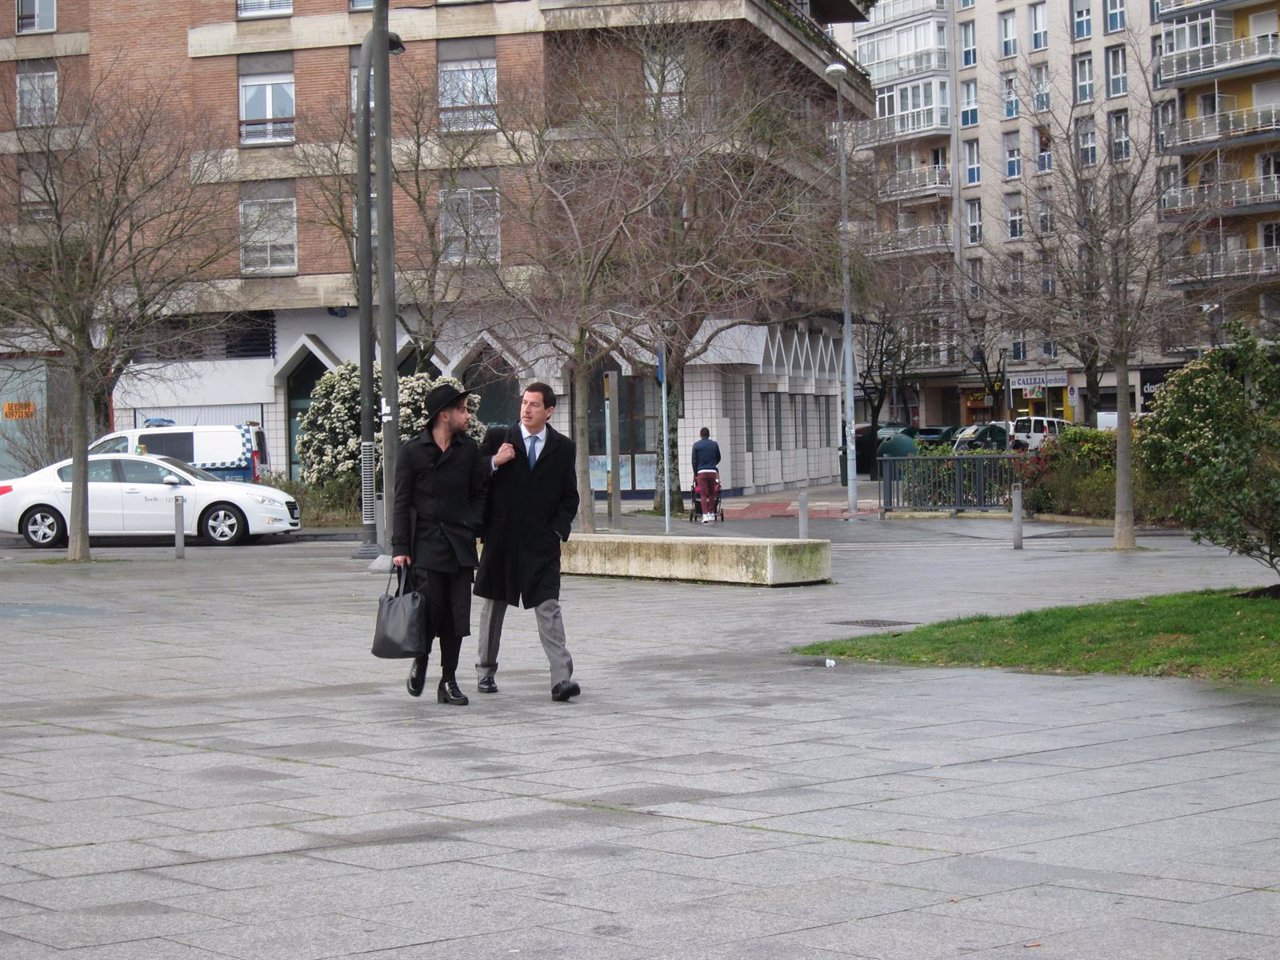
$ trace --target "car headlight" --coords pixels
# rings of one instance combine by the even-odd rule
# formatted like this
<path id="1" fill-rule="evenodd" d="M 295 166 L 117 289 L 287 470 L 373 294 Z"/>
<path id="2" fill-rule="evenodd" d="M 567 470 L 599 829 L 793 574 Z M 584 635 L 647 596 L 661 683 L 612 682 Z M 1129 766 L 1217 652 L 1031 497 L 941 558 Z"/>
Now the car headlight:
<path id="1" fill-rule="evenodd" d="M 272 497 L 251 492 L 247 495 L 256 502 L 263 505 L 284 509 L 286 504 Z"/>

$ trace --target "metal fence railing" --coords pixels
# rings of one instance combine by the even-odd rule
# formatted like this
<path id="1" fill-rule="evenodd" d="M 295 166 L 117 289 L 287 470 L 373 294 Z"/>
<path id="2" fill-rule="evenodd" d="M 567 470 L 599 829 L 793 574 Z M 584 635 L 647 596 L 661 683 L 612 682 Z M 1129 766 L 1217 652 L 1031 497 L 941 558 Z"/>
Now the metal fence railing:
<path id="1" fill-rule="evenodd" d="M 880 457 L 881 510 L 970 511 L 1004 510 L 1009 508 L 1011 485 L 1018 480 L 1013 466 L 1022 456 L 1015 454 L 983 454 L 979 455 L 914 457 Z"/>

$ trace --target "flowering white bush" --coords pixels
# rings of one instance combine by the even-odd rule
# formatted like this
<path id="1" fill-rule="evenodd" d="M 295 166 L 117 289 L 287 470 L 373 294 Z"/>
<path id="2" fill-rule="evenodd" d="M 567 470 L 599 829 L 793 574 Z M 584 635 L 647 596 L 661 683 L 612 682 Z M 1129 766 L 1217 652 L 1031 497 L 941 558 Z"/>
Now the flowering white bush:
<path id="1" fill-rule="evenodd" d="M 310 406 L 300 419 L 297 451 L 302 467 L 302 480 L 308 484 L 323 486 L 336 482 L 358 485 L 360 481 L 360 380 L 358 367 L 349 361 L 329 371 L 321 377 L 312 393 Z M 463 383 L 452 377 L 431 378 L 427 373 L 399 377 L 400 433 L 402 443 L 410 440 L 425 429 L 427 420 L 426 400 L 431 389 L 445 383 L 463 390 Z M 477 417 L 479 398 L 470 394 L 467 405 L 473 416 L 469 433 L 478 440 L 483 437 L 484 425 Z M 381 488 L 381 417 L 375 421 L 375 467 Z M 381 386 L 378 371 L 375 366 L 374 387 L 374 410 L 381 410 Z"/>

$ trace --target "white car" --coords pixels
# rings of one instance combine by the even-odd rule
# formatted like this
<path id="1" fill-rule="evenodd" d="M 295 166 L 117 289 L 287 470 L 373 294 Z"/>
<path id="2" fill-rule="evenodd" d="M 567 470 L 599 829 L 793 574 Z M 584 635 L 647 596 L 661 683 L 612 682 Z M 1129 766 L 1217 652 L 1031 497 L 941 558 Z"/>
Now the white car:
<path id="1" fill-rule="evenodd" d="M 235 545 L 260 534 L 292 532 L 300 527 L 298 503 L 283 491 L 262 485 L 225 481 L 177 459 L 157 456 L 112 454 L 89 456 L 89 534 L 95 537 L 173 534 L 175 527 L 175 495 L 183 496 L 184 533 L 203 537 L 217 545 Z M 65 541 L 72 494 L 72 460 L 66 460 L 17 479 L 0 481 L 0 532 L 21 533 L 32 547 L 53 547 Z"/>

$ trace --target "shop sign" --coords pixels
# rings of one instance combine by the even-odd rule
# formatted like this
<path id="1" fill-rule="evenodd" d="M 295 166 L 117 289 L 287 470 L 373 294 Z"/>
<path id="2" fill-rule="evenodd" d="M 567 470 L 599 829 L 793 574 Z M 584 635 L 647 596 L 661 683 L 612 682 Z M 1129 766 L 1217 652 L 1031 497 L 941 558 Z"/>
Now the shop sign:
<path id="1" fill-rule="evenodd" d="M 1068 376 L 1066 370 L 1060 371 L 1048 371 L 1032 373 L 1011 373 L 1008 378 L 1011 388 L 1025 390 L 1032 388 L 1051 388 L 1068 386 Z"/>
<path id="2" fill-rule="evenodd" d="M 3 419 L 8 420 L 26 420 L 35 418 L 36 407 L 34 402 L 22 401 L 4 402 L 3 409 Z"/>
<path id="3" fill-rule="evenodd" d="M 1139 373 L 1142 397 L 1144 406 L 1152 401 L 1158 389 L 1164 382 L 1168 375 L 1178 368 L 1174 367 L 1143 369 Z"/>

